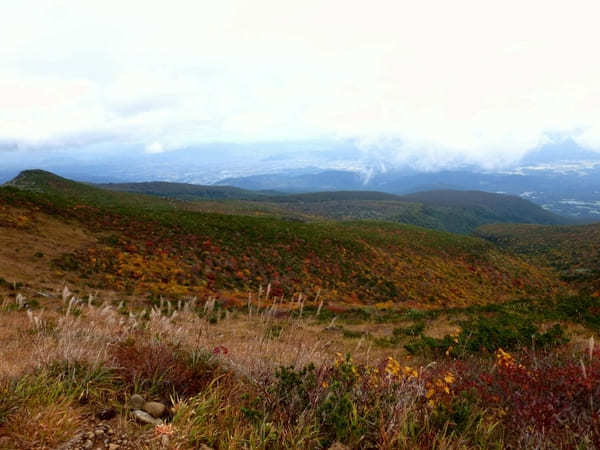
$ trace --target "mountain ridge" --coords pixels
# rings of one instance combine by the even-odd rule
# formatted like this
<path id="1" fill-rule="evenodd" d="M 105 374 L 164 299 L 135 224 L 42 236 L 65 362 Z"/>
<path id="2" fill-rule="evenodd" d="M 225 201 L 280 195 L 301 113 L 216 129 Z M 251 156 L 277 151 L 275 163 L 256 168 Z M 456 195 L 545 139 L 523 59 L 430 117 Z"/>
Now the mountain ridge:
<path id="1" fill-rule="evenodd" d="M 550 224 L 567 224 L 573 221 L 547 211 L 530 201 L 519 197 L 502 194 L 487 193 L 482 191 L 464 191 L 442 190 L 400 195 L 376 191 L 331 191 L 293 194 L 269 191 L 253 191 L 227 186 L 196 185 L 183 183 L 147 182 L 148 183 L 105 184 L 97 185 L 103 188 L 118 191 L 131 192 L 190 201 L 216 200 L 220 201 L 235 200 L 247 202 L 252 206 L 267 205 L 303 214 L 332 219 L 377 219 L 410 224 L 453 232 L 468 233 L 475 228 L 486 223 L 504 222 Z"/>

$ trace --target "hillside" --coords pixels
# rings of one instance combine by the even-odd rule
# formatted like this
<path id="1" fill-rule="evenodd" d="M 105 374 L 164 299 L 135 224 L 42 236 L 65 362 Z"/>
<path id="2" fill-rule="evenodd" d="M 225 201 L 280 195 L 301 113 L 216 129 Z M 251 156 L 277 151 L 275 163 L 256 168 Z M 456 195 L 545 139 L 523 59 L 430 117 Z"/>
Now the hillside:
<path id="1" fill-rule="evenodd" d="M 250 191 L 228 186 L 205 186 L 177 183 L 154 182 L 150 183 L 111 184 L 100 186 L 112 190 L 140 193 L 201 203 L 210 200 L 220 201 L 221 212 L 268 211 L 280 217 L 287 215 L 305 220 L 320 218 L 336 220 L 377 220 L 408 224 L 455 233 L 469 234 L 478 226 L 491 223 L 514 223 L 561 224 L 570 223 L 568 219 L 549 212 L 529 201 L 518 197 L 474 191 L 431 191 L 402 196 L 374 191 L 330 191 L 295 194 Z"/>
<path id="2" fill-rule="evenodd" d="M 591 285 L 600 292 L 600 224 L 569 226 L 505 225 L 501 224 L 484 226 L 476 230 L 475 234 L 513 253 L 522 255 L 537 265 L 551 267 L 558 271 L 565 280 L 573 281 Z"/>
<path id="3" fill-rule="evenodd" d="M 281 196 L 276 200 L 278 204 L 290 210 L 305 214 L 339 220 L 370 219 L 409 224 L 456 233 L 469 234 L 476 228 L 484 224 L 497 223 L 565 224 L 570 220 L 549 212 L 529 201 L 518 197 L 474 191 L 430 191 L 403 196 L 367 191 L 337 191 Z"/>
<path id="4" fill-rule="evenodd" d="M 326 191 L 295 194 L 280 195 L 269 199 L 271 201 L 285 203 L 305 203 L 326 202 L 337 201 L 341 202 L 348 201 L 398 201 L 402 200 L 402 196 L 382 192 L 374 191 L 354 190 L 356 191 Z"/>
<path id="5" fill-rule="evenodd" d="M 530 201 L 517 196 L 477 191 L 441 190 L 419 192 L 403 196 L 406 201 L 419 202 L 429 206 L 452 207 L 476 210 L 481 217 L 489 222 L 502 222 L 548 224 L 555 225 L 573 223 L 570 219 L 550 212 Z"/>
<path id="6" fill-rule="evenodd" d="M 139 183 L 118 183 L 100 184 L 96 186 L 110 190 L 143 194 L 174 198 L 182 200 L 221 200 L 226 199 L 249 200 L 263 200 L 268 196 L 276 195 L 276 192 L 268 192 L 252 191 L 229 186 L 198 185 L 183 183 L 161 182 L 141 182 Z"/>
<path id="7" fill-rule="evenodd" d="M 171 203 L 149 197 L 110 192 L 62 179 L 53 175 L 36 171 L 22 174 L 10 184 L 22 189 L 1 188 L 2 203 L 27 209 L 20 214 L 34 221 L 38 212 L 76 221 L 78 227 L 94 234 L 96 243 L 64 254 L 53 264 L 87 278 L 90 286 L 161 295 L 193 295 L 212 293 L 235 299 L 246 298 L 248 292 L 270 283 L 274 294 L 288 296 L 300 292 L 313 297 L 318 292 L 327 301 L 355 304 L 371 304 L 385 302 L 409 305 L 458 305 L 502 300 L 555 289 L 550 275 L 498 250 L 483 240 L 388 223 L 356 222 L 299 223 L 275 218 L 217 214 L 184 210 Z"/>
<path id="8" fill-rule="evenodd" d="M 359 174 L 354 172 L 339 170 L 326 170 L 324 171 L 305 173 L 281 173 L 261 175 L 254 175 L 236 178 L 226 178 L 218 182 L 219 185 L 230 185 L 251 190 L 272 190 L 291 193 L 298 193 L 314 191 L 355 190 L 364 189 L 364 178 Z"/>

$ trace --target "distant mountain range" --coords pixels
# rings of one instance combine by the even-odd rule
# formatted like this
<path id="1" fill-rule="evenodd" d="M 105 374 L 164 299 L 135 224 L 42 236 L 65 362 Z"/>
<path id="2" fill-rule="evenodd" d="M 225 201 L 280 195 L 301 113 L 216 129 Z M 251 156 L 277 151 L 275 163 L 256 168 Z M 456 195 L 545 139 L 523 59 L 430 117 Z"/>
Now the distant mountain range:
<path id="1" fill-rule="evenodd" d="M 407 194 L 420 191 L 441 190 L 474 190 L 515 195 L 528 199 L 552 212 L 589 221 L 600 220 L 600 153 L 584 150 L 571 141 L 566 141 L 560 145 L 550 145 L 529 154 L 519 164 L 502 170 L 492 171 L 472 167 L 430 172 L 421 172 L 411 169 L 395 169 L 379 170 L 373 167 L 369 172 L 352 170 L 316 170 L 311 172 L 283 171 L 278 173 L 256 174 L 250 176 L 226 178 L 217 183 L 253 190 L 274 190 L 293 193 L 334 190 L 372 190 L 396 194 Z"/>

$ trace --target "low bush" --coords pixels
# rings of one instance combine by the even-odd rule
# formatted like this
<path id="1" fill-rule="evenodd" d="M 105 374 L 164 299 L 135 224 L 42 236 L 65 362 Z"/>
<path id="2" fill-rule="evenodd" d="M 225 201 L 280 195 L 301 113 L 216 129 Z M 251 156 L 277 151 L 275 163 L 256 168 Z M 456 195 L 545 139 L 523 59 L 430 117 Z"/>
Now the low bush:
<path id="1" fill-rule="evenodd" d="M 406 350 L 413 354 L 453 355 L 461 357 L 478 353 L 492 353 L 499 348 L 510 350 L 532 347 L 547 349 L 568 342 L 562 327 L 558 324 L 543 332 L 529 320 L 521 317 L 503 314 L 489 317 L 481 317 L 471 320 L 461 322 L 461 331 L 455 335 L 447 335 L 440 339 L 421 335 L 417 340 L 405 345 Z"/>
<path id="2" fill-rule="evenodd" d="M 184 396 L 194 395 L 202 389 L 216 376 L 218 367 L 210 356 L 203 357 L 197 354 L 191 357 L 176 346 L 169 345 L 159 342 L 146 342 L 142 339 L 135 340 L 131 339 L 116 346 L 112 352 L 117 365 L 116 372 L 125 385 L 135 390 L 144 391 L 167 399 L 173 393 Z"/>

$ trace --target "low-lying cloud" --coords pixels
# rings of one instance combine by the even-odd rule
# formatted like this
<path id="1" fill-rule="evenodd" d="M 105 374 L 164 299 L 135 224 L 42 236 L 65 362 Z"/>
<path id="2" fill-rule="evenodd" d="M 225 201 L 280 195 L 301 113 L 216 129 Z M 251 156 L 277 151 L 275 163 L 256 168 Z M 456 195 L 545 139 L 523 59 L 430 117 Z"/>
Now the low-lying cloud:
<path id="1" fill-rule="evenodd" d="M 552 136 L 572 137 L 584 147 L 600 151 L 600 62 L 596 57 L 600 31 L 595 22 L 599 11 L 595 2 L 510 1 L 492 4 L 479 1 L 438 2 L 360 1 L 346 0 L 293 2 L 258 0 L 213 2 L 177 1 L 167 3 L 106 1 L 100 4 L 72 1 L 45 2 L 23 1 L 4 8 L 0 24 L 4 32 L 0 57 L 0 152 L 60 148 L 80 149 L 94 145 L 138 147 L 152 154 L 214 142 L 290 141 L 312 139 L 355 140 L 363 150 L 391 162 L 435 167 L 460 162 L 496 166 L 513 162 L 530 149 L 546 144 Z"/>

